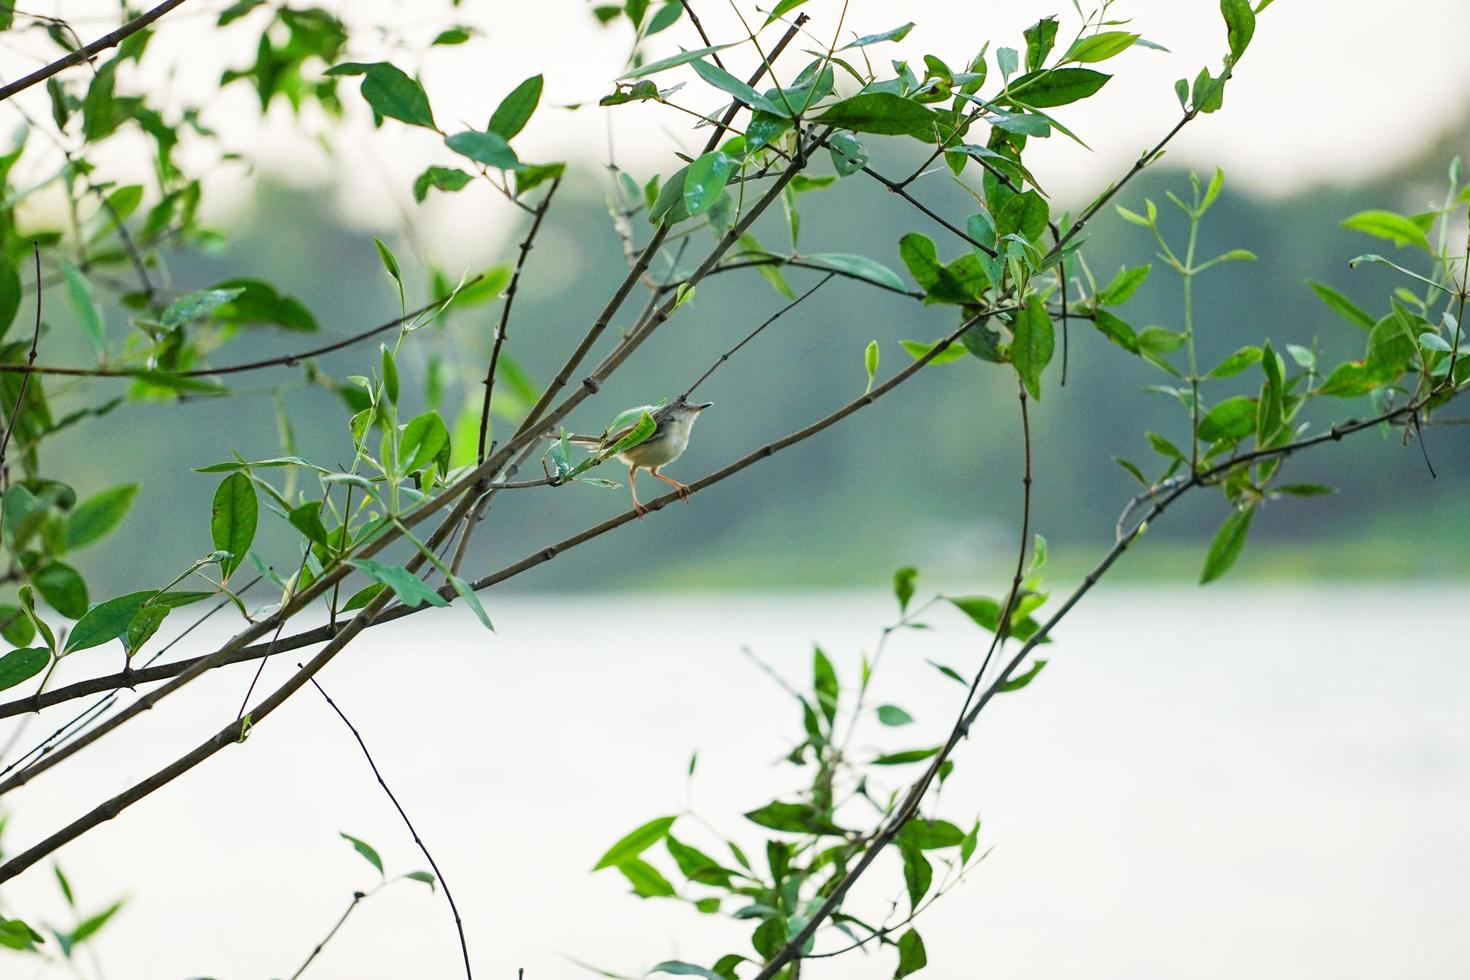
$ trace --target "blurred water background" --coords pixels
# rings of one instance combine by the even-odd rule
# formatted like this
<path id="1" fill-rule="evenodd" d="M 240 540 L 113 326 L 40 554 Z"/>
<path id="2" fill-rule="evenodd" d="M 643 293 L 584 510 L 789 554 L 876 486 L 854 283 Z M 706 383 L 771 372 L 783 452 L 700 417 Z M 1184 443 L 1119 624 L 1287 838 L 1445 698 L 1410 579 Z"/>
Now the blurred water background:
<path id="1" fill-rule="evenodd" d="M 1060 630 L 1048 667 L 1028 689 L 1000 698 L 960 751 L 937 811 L 962 824 L 980 815 L 986 860 L 919 920 L 935 978 L 1301 978 L 1456 980 L 1470 957 L 1462 910 L 1470 905 L 1470 725 L 1470 667 L 1451 637 L 1462 628 L 1467 589 L 1336 585 L 1249 592 L 1104 585 Z M 611 841 L 646 820 L 688 808 L 747 847 L 760 840 L 738 815 L 799 784 L 778 761 L 801 732 L 791 699 L 741 652 L 744 646 L 797 686 L 810 683 L 811 644 L 820 643 L 849 684 L 894 609 L 889 595 L 854 594 L 562 599 L 519 595 L 496 604 L 497 635 L 454 612 L 426 636 L 411 619 L 372 630 L 322 674 L 322 685 L 353 719 L 446 875 L 464 916 L 478 977 L 589 977 L 569 957 L 632 976 L 669 956 L 708 962 L 727 950 L 748 951 L 749 928 L 631 895 L 616 872 L 587 873 Z M 392 873 L 425 865 L 345 729 L 317 694 L 307 690 L 248 739 L 61 853 L 84 910 L 131 896 L 97 947 L 108 977 L 287 977 L 375 872 L 336 835 L 342 830 L 374 843 Z M 235 714 L 252 667 L 222 670 L 15 797 L 7 851 L 131 783 Z M 454 977 L 458 951 L 444 898 L 406 881 L 365 902 L 307 975 L 321 978 Z M 933 743 L 949 727 L 963 692 L 924 663 L 927 657 L 972 670 L 983 653 L 983 635 L 952 609 L 926 617 L 936 629 L 896 636 L 874 680 L 874 698 L 903 705 L 918 721 L 898 731 L 869 723 L 853 741 L 860 754 Z M 7 886 L 7 900 L 64 924 L 67 916 L 50 875 L 30 874 Z M 878 866 L 854 897 L 876 919 L 903 896 L 897 862 Z M 892 953 L 810 965 L 812 977 L 888 978 Z M 697 820 L 683 817 L 675 832 L 713 854 L 721 844 Z M 296 661 L 288 654 L 271 663 L 263 682 L 281 681 Z"/>

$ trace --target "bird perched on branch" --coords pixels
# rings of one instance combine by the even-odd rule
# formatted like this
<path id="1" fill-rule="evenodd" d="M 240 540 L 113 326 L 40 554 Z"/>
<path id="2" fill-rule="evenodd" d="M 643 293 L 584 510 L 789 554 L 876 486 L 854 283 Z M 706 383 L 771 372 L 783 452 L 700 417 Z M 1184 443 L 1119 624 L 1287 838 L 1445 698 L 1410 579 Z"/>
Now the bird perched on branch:
<path id="1" fill-rule="evenodd" d="M 652 418 L 655 427 L 648 437 L 612 454 L 629 467 L 630 490 L 634 508 L 641 518 L 647 511 L 638 498 L 636 490 L 636 472 L 644 468 L 655 478 L 674 487 L 680 497 L 686 499 L 691 492 L 689 486 L 660 472 L 660 468 L 676 460 L 687 448 L 693 424 L 701 412 L 714 403 L 691 403 L 683 395 L 672 403 L 662 406 L 644 406 L 621 413 L 607 432 L 599 436 L 566 435 L 568 442 L 590 448 L 595 453 L 603 453 L 613 449 L 636 431 L 645 414 Z M 631 419 L 631 424 L 622 424 Z"/>

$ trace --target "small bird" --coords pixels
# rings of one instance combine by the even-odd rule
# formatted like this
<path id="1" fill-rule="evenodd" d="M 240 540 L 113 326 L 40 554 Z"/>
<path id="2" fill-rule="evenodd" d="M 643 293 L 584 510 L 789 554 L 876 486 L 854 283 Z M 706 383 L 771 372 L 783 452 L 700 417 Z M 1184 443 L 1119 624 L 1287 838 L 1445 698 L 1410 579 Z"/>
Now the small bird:
<path id="1" fill-rule="evenodd" d="M 688 485 L 660 473 L 660 468 L 676 460 L 687 448 L 693 424 L 701 412 L 714 403 L 692 403 L 682 396 L 664 407 L 648 406 L 628 411 L 624 416 L 645 411 L 652 416 L 656 426 L 653 434 L 645 440 L 618 454 L 617 458 L 629 467 L 630 490 L 635 511 L 641 517 L 648 511 L 639 501 L 636 490 L 636 472 L 644 468 L 655 478 L 674 487 L 680 496 L 686 500 L 691 491 Z M 615 444 L 636 427 L 636 422 L 601 436 L 568 435 L 569 442 L 601 451 Z"/>

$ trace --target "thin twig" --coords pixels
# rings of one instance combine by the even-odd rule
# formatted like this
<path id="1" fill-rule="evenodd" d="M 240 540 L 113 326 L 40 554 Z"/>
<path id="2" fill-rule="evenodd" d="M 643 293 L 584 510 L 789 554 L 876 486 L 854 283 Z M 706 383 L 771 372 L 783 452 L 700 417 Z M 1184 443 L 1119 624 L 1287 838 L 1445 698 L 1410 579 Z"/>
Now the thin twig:
<path id="1" fill-rule="evenodd" d="M 455 293 L 440 297 L 415 310 L 376 326 L 327 344 L 301 351 L 269 358 L 222 366 L 163 372 L 132 368 L 89 368 L 39 365 L 30 370 L 20 365 L 0 364 L 0 373 L 18 373 L 23 371 L 42 375 L 109 378 L 136 378 L 142 376 L 163 375 L 182 378 L 232 374 L 274 367 L 295 367 L 305 360 L 345 348 L 400 326 L 447 304 L 454 299 Z M 482 273 L 465 281 L 460 289 L 467 287 L 484 278 Z"/>
<path id="2" fill-rule="evenodd" d="M 491 400 L 501 351 L 508 334 L 508 328 L 511 312 L 527 257 L 534 246 L 534 241 L 549 208 L 552 199 L 561 183 L 561 178 L 556 178 L 534 212 L 534 219 L 527 234 L 520 244 L 518 257 L 504 297 L 500 319 L 495 335 L 485 377 L 478 441 L 477 460 L 484 462 L 489 430 Z"/>
<path id="3" fill-rule="evenodd" d="M 13 406 L 2 437 L 0 437 L 0 480 L 6 480 L 6 461 L 8 449 L 20 414 L 23 409 L 24 402 L 37 353 L 42 314 L 42 302 L 43 294 L 40 284 L 40 259 L 38 242 L 33 242 L 33 253 L 37 277 L 36 296 L 36 310 L 32 340 L 26 363 L 21 369 L 22 375 L 15 402 Z M 0 529 L 3 529 L 4 510 L 0 508 Z"/>
<path id="4" fill-rule="evenodd" d="M 395 795 L 384 779 L 363 738 L 358 730 L 315 678 L 310 681 L 332 709 L 347 727 L 358 744 L 380 786 L 393 804 L 412 836 L 414 841 L 432 868 L 442 888 L 451 909 L 457 931 L 467 979 L 471 977 L 471 966 L 461 917 L 444 875 Z M 305 668 L 298 662 L 298 668 Z"/>
<path id="5" fill-rule="evenodd" d="M 173 9 L 181 5 L 186 0 L 167 0 L 115 30 L 12 83 L 0 87 L 0 102 L 41 82 L 70 67 L 87 61 L 100 52 L 115 46 L 122 41 L 148 26 Z"/>
<path id="6" fill-rule="evenodd" d="M 290 980 L 298 980 L 310 965 L 324 949 L 327 944 L 332 940 L 351 914 L 361 902 L 382 887 L 384 883 L 380 883 L 369 892 L 355 891 L 351 901 L 340 917 L 322 940 L 318 942 L 298 969 L 292 975 Z"/>
<path id="7" fill-rule="evenodd" d="M 680 396 L 680 400 L 686 399 L 718 369 L 747 344 L 753 340 L 768 327 L 812 295 L 835 276 L 836 272 L 830 272 L 805 292 L 782 307 L 761 323 L 733 347 L 724 353 Z"/>

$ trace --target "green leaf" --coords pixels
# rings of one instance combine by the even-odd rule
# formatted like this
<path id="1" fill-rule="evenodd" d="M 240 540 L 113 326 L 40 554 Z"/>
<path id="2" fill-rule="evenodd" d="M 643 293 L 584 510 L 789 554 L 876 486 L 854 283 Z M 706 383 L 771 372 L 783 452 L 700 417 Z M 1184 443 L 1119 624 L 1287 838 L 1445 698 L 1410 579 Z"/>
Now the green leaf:
<path id="1" fill-rule="evenodd" d="M 789 117 L 790 113 L 778 100 L 768 99 L 751 86 L 720 68 L 701 59 L 696 59 L 690 64 L 694 69 L 706 82 L 731 95 L 748 106 L 776 117 Z"/>
<path id="2" fill-rule="evenodd" d="M 34 638 L 36 632 L 35 625 L 19 606 L 4 604 L 0 606 L 0 635 L 9 643 L 16 647 L 25 646 Z"/>
<path id="3" fill-rule="evenodd" d="M 643 898 L 672 897 L 677 894 L 676 888 L 655 868 L 637 857 L 616 865 L 617 870 L 622 873 L 632 886 L 635 894 Z"/>
<path id="4" fill-rule="evenodd" d="M 842 253 L 816 253 L 802 256 L 803 261 L 809 264 L 851 275 L 897 291 L 904 291 L 906 287 L 898 275 L 881 263 L 861 255 Z"/>
<path id="5" fill-rule="evenodd" d="M 121 638 L 125 649 L 130 656 L 143 646 L 158 630 L 171 611 L 171 607 L 163 604 L 143 605 L 129 622 L 128 626 Z"/>
<path id="6" fill-rule="evenodd" d="M 1385 381 L 1395 378 L 1417 355 L 1418 350 L 1414 332 L 1406 321 L 1406 315 L 1397 309 L 1377 322 L 1369 335 L 1365 360 L 1365 367 L 1377 377 Z"/>
<path id="7" fill-rule="evenodd" d="M 1097 302 L 1102 305 L 1120 305 L 1128 300 L 1150 275 L 1151 265 L 1143 265 L 1131 268 L 1123 267 L 1112 281 L 1097 294 Z"/>
<path id="8" fill-rule="evenodd" d="M 941 747 L 937 746 L 932 748 L 907 750 L 878 756 L 872 761 L 873 765 L 887 766 L 909 764 L 931 758 L 940 752 Z"/>
<path id="9" fill-rule="evenodd" d="M 867 376 L 867 386 L 866 391 L 871 391 L 880 362 L 880 350 L 877 340 L 872 340 L 866 347 L 864 353 L 864 364 Z"/>
<path id="10" fill-rule="evenodd" d="M 390 63 L 348 63 L 335 66 L 326 72 L 327 76 L 350 75 L 364 75 L 360 93 L 373 109 L 376 117 L 393 118 L 412 125 L 437 130 L 428 99 L 421 84 Z"/>
<path id="11" fill-rule="evenodd" d="M 0 657 L 0 690 L 9 689 L 41 673 L 51 661 L 51 652 L 43 647 L 35 647 L 12 650 Z"/>
<path id="12" fill-rule="evenodd" d="M 1227 26 L 1227 37 L 1232 61 L 1238 61 L 1251 41 L 1255 27 L 1255 14 L 1249 0 L 1221 0 L 1220 8 Z"/>
<path id="13" fill-rule="evenodd" d="M 997 688 L 998 693 L 1005 693 L 1019 690 L 1029 685 L 1046 665 L 1049 661 L 1043 660 L 1036 660 L 1027 671 L 1008 680 Z"/>
<path id="14" fill-rule="evenodd" d="M 617 842 L 601 857 L 592 870 L 596 871 L 607 867 L 618 866 L 638 857 L 642 852 L 666 837 L 677 819 L 676 815 L 653 819 L 630 832 Z"/>
<path id="15" fill-rule="evenodd" d="M 1276 486 L 1272 488 L 1273 495 L 1278 495 L 1304 498 L 1309 497 L 1332 495 L 1336 493 L 1335 488 L 1317 484 L 1303 483 Z"/>
<path id="16" fill-rule="evenodd" d="M 1284 364 L 1268 342 L 1264 347 L 1261 361 L 1265 378 L 1258 404 L 1256 439 L 1258 445 L 1265 445 L 1284 425 L 1284 405 L 1285 395 Z"/>
<path id="17" fill-rule="evenodd" d="M 538 74 L 523 81 L 499 104 L 490 119 L 486 129 L 501 136 L 507 143 L 522 131 L 537 107 L 542 93 L 544 80 L 543 75 Z"/>
<path id="18" fill-rule="evenodd" d="M 852 132 L 838 131 L 828 141 L 829 152 L 835 169 L 840 176 L 847 176 L 862 170 L 869 163 L 869 156 L 864 146 Z"/>
<path id="19" fill-rule="evenodd" d="M 1056 16 L 1043 18 L 1024 31 L 1023 35 L 1027 43 L 1026 64 L 1029 71 L 1040 69 L 1054 45 L 1059 25 Z"/>
<path id="20" fill-rule="evenodd" d="M 88 606 L 88 595 L 85 583 L 75 569 L 59 561 L 52 561 L 30 574 L 30 579 L 36 590 L 52 608 L 69 619 L 78 619 L 86 613 Z"/>
<path id="21" fill-rule="evenodd" d="M 995 218 L 996 235 L 1003 238 L 1011 234 L 1019 234 L 1029 241 L 1037 242 L 1046 230 L 1049 217 L 1049 210 L 1043 198 L 1035 190 L 1028 190 L 1023 193 L 1011 196 L 1000 209 Z"/>
<path id="22" fill-rule="evenodd" d="M 216 549 L 229 552 L 230 556 L 222 565 L 221 573 L 226 581 L 245 559 L 255 534 L 258 521 L 258 501 L 252 480 L 243 473 L 233 473 L 222 481 L 214 495 L 211 517 L 211 536 Z"/>
<path id="23" fill-rule="evenodd" d="M 387 588 L 385 584 L 375 583 L 360 590 L 351 596 L 343 605 L 340 611 L 351 611 L 365 607 L 373 599 Z"/>
<path id="24" fill-rule="evenodd" d="M 661 223 L 672 225 L 689 217 L 684 204 L 684 186 L 689 167 L 681 168 L 663 182 L 653 203 L 648 209 L 648 219 L 650 224 L 657 225 Z"/>
<path id="25" fill-rule="evenodd" d="M 399 377 L 396 365 L 396 360 L 391 349 L 383 343 L 380 347 L 380 367 L 384 393 L 389 403 L 397 405 L 400 388 Z"/>
<path id="26" fill-rule="evenodd" d="M 1082 68 L 1058 68 L 1044 71 L 1034 71 L 1014 80 L 1006 91 L 1005 98 L 1028 107 L 1045 108 L 1067 105 L 1093 95 L 1107 83 L 1112 76 L 1090 69 Z"/>
<path id="27" fill-rule="evenodd" d="M 1353 215 L 1342 222 L 1343 227 L 1365 233 L 1381 239 L 1392 241 L 1397 246 L 1413 245 L 1433 254 L 1433 249 L 1424 230 L 1411 219 L 1387 210 L 1366 210 Z"/>
<path id="28" fill-rule="evenodd" d="M 392 589 L 405 606 L 413 609 L 424 603 L 445 608 L 450 604 L 436 591 L 403 566 L 381 564 L 366 558 L 348 559 L 349 564 Z"/>
<path id="29" fill-rule="evenodd" d="M 899 842 L 924 850 L 940 849 L 958 846 L 962 843 L 965 834 L 959 827 L 949 821 L 915 818 L 904 826 L 898 836 Z"/>
<path id="30" fill-rule="evenodd" d="M 403 283 L 401 269 L 395 254 L 380 238 L 374 236 L 374 241 L 381 261 L 386 270 L 397 285 L 402 297 L 403 291 Z"/>
<path id="31" fill-rule="evenodd" d="M 843 835 L 845 831 L 817 813 L 813 807 L 807 804 L 774 801 L 765 806 L 744 814 L 746 818 L 761 826 L 780 831 L 805 834 L 828 835 Z"/>
<path id="32" fill-rule="evenodd" d="M 738 165 L 738 161 L 718 150 L 700 156 L 686 168 L 682 191 L 684 208 L 688 216 L 695 216 L 709 209 L 722 195 L 731 175 Z"/>
<path id="33" fill-rule="evenodd" d="M 1234 564 L 1242 550 L 1255 512 L 1254 506 L 1243 510 L 1234 510 L 1220 528 L 1211 543 L 1200 579 L 1202 585 L 1221 577 Z"/>
<path id="34" fill-rule="evenodd" d="M 459 169 L 436 166 L 430 166 L 414 180 L 413 194 L 416 201 L 422 203 L 426 198 L 430 188 L 448 192 L 458 191 L 470 183 L 473 179 L 471 175 Z"/>
<path id="35" fill-rule="evenodd" d="M 475 591 L 467 581 L 456 575 L 449 575 L 448 579 L 455 592 L 460 596 L 485 628 L 494 631 L 494 626 Z"/>
<path id="36" fill-rule="evenodd" d="M 143 605 L 155 593 L 144 591 L 119 596 L 98 604 L 88 611 L 76 624 L 67 640 L 64 651 L 68 654 L 101 645 L 122 636 Z"/>
<path id="37" fill-rule="evenodd" d="M 833 104 L 817 117 L 816 122 L 853 131 L 890 135 L 910 135 L 925 139 L 934 137 L 938 119 L 931 110 L 918 103 L 889 92 L 870 92 L 857 95 Z"/>
<path id="38" fill-rule="evenodd" d="M 126 514 L 138 489 L 137 484 L 120 484 L 101 491 L 83 500 L 74 507 L 65 519 L 63 539 L 65 550 L 70 551 L 84 547 L 104 537 L 118 525 Z"/>
<path id="39" fill-rule="evenodd" d="M 781 0 L 781 2 L 777 3 L 772 10 L 763 26 L 768 26 L 786 14 L 807 2 L 807 0 Z"/>
<path id="40" fill-rule="evenodd" d="M 433 891 L 436 884 L 436 879 L 434 875 L 427 871 L 419 870 L 406 873 L 401 876 L 402 878 L 427 884 Z"/>
<path id="41" fill-rule="evenodd" d="M 173 328 L 208 316 L 219 307 L 235 300 L 245 291 L 242 287 L 233 289 L 208 289 L 188 293 L 171 303 L 164 311 L 161 317 L 161 323 L 166 328 Z"/>
<path id="42" fill-rule="evenodd" d="M 217 283 L 211 288 L 217 290 L 243 290 L 233 301 L 217 308 L 214 312 L 217 318 L 243 324 L 266 323 L 299 332 L 316 332 L 318 326 L 310 311 L 296 298 L 281 295 L 267 282 L 255 279 L 237 278 Z"/>
<path id="43" fill-rule="evenodd" d="M 323 502 L 319 501 L 308 501 L 292 509 L 288 516 L 289 523 L 307 537 L 308 540 L 325 548 L 329 546 L 329 535 L 320 517 L 320 512 Z"/>
<path id="44" fill-rule="evenodd" d="M 360 839 L 344 832 L 339 832 L 341 838 L 349 842 L 358 853 L 378 870 L 380 875 L 384 874 L 384 866 L 381 858 L 378 853 L 371 845 Z"/>
<path id="45" fill-rule="evenodd" d="M 820 709 L 830 725 L 834 722 L 840 693 L 840 686 L 834 667 L 821 649 L 814 649 L 814 679 L 813 688 Z"/>
<path id="46" fill-rule="evenodd" d="M 932 884 L 933 872 L 932 866 L 919 848 L 912 846 L 901 846 L 900 851 L 903 862 L 903 873 L 911 909 L 917 909 Z"/>
<path id="47" fill-rule="evenodd" d="M 691 50 L 646 64 L 618 77 L 617 81 L 625 81 L 652 75 L 670 68 L 689 63 L 732 46 L 731 44 L 723 44 Z"/>
<path id="48" fill-rule="evenodd" d="M 931 366 L 949 363 L 967 358 L 970 354 L 962 344 L 951 344 L 928 361 Z M 930 343 L 926 343 L 910 340 L 902 340 L 899 344 L 916 360 L 921 359 L 944 341 L 941 340 Z"/>
<path id="49" fill-rule="evenodd" d="M 899 604 L 901 613 L 905 612 L 915 590 L 914 585 L 918 573 L 917 569 L 911 566 L 904 566 L 895 571 L 893 579 L 894 593 Z"/>
<path id="50" fill-rule="evenodd" d="M 399 446 L 400 459 L 408 461 L 402 465 L 402 473 L 411 474 L 426 468 L 441 456 L 450 443 L 450 433 L 438 412 L 430 411 L 415 417 L 404 427 Z"/>
<path id="51" fill-rule="evenodd" d="M 1124 349 L 1136 354 L 1140 352 L 1139 339 L 1129 324 L 1105 310 L 1098 309 L 1093 314 L 1093 324 L 1104 336 Z"/>
<path id="52" fill-rule="evenodd" d="M 74 946 L 85 942 L 101 930 L 107 923 L 123 906 L 124 902 L 118 901 L 103 911 L 84 919 L 69 935 L 70 944 Z"/>
<path id="53" fill-rule="evenodd" d="M 21 303 L 21 282 L 17 268 L 13 264 L 0 262 L 0 338 L 5 335 L 14 321 Z"/>
<path id="54" fill-rule="evenodd" d="M 917 972 L 927 965 L 927 955 L 922 938 L 916 930 L 910 929 L 900 937 L 898 944 L 899 956 L 899 962 L 894 978 L 902 978 Z"/>
<path id="55" fill-rule="evenodd" d="M 1248 436 L 1255 430 L 1257 407 L 1255 400 L 1245 396 L 1237 396 L 1222 401 L 1200 419 L 1198 431 L 1200 439 L 1210 442 L 1225 439 L 1239 440 Z"/>
<path id="56" fill-rule="evenodd" d="M 898 727 L 913 723 L 914 719 L 903 709 L 894 705 L 882 705 L 877 708 L 877 715 L 881 724 L 891 727 Z"/>
<path id="57" fill-rule="evenodd" d="M 1140 35 L 1122 31 L 1104 31 L 1075 41 L 1063 56 L 1061 62 L 1095 63 L 1107 60 L 1126 50 L 1139 40 Z"/>
<path id="58" fill-rule="evenodd" d="M 63 258 L 60 263 L 70 302 L 78 318 L 81 327 L 99 357 L 105 353 L 106 345 L 102 315 L 94 297 L 90 283 L 80 271 L 68 260 Z"/>
<path id="59" fill-rule="evenodd" d="M 467 43 L 472 37 L 472 29 L 461 27 L 453 27 L 440 32 L 431 42 L 431 46 L 449 46 Z"/>
<path id="60" fill-rule="evenodd" d="M 1041 375 L 1053 356 L 1055 340 L 1053 326 L 1040 295 L 1032 294 L 1027 300 L 1026 307 L 1016 315 L 1011 353 L 1011 359 L 1027 390 L 1032 397 L 1039 400 Z"/>
<path id="61" fill-rule="evenodd" d="M 653 967 L 649 972 L 654 973 L 665 973 L 675 975 L 703 977 L 707 980 L 725 980 L 724 976 L 711 970 L 682 961 L 665 961 Z"/>
<path id="62" fill-rule="evenodd" d="M 44 938 L 27 924 L 19 919 L 6 919 L 0 916 L 0 946 L 14 950 L 23 951 L 31 950 L 34 944 L 45 942 Z M 0 11 L 0 16 L 4 16 L 7 11 Z M 13 11 L 9 12 L 13 17 Z"/>
<path id="63" fill-rule="evenodd" d="M 519 160 L 504 138 L 496 133 L 469 130 L 446 137 L 445 144 L 453 151 L 472 160 L 501 170 L 512 169 L 519 165 Z"/>
<path id="64" fill-rule="evenodd" d="M 915 26 L 914 22 L 908 22 L 899 26 L 883 32 L 862 36 L 838 49 L 843 50 L 868 46 L 872 44 L 889 41 L 898 41 L 903 39 Z"/>
<path id="65" fill-rule="evenodd" d="M 1252 365 L 1261 361 L 1262 355 L 1262 349 L 1251 344 L 1240 348 L 1207 373 L 1206 377 L 1217 379 L 1232 377 L 1240 373 Z"/>

